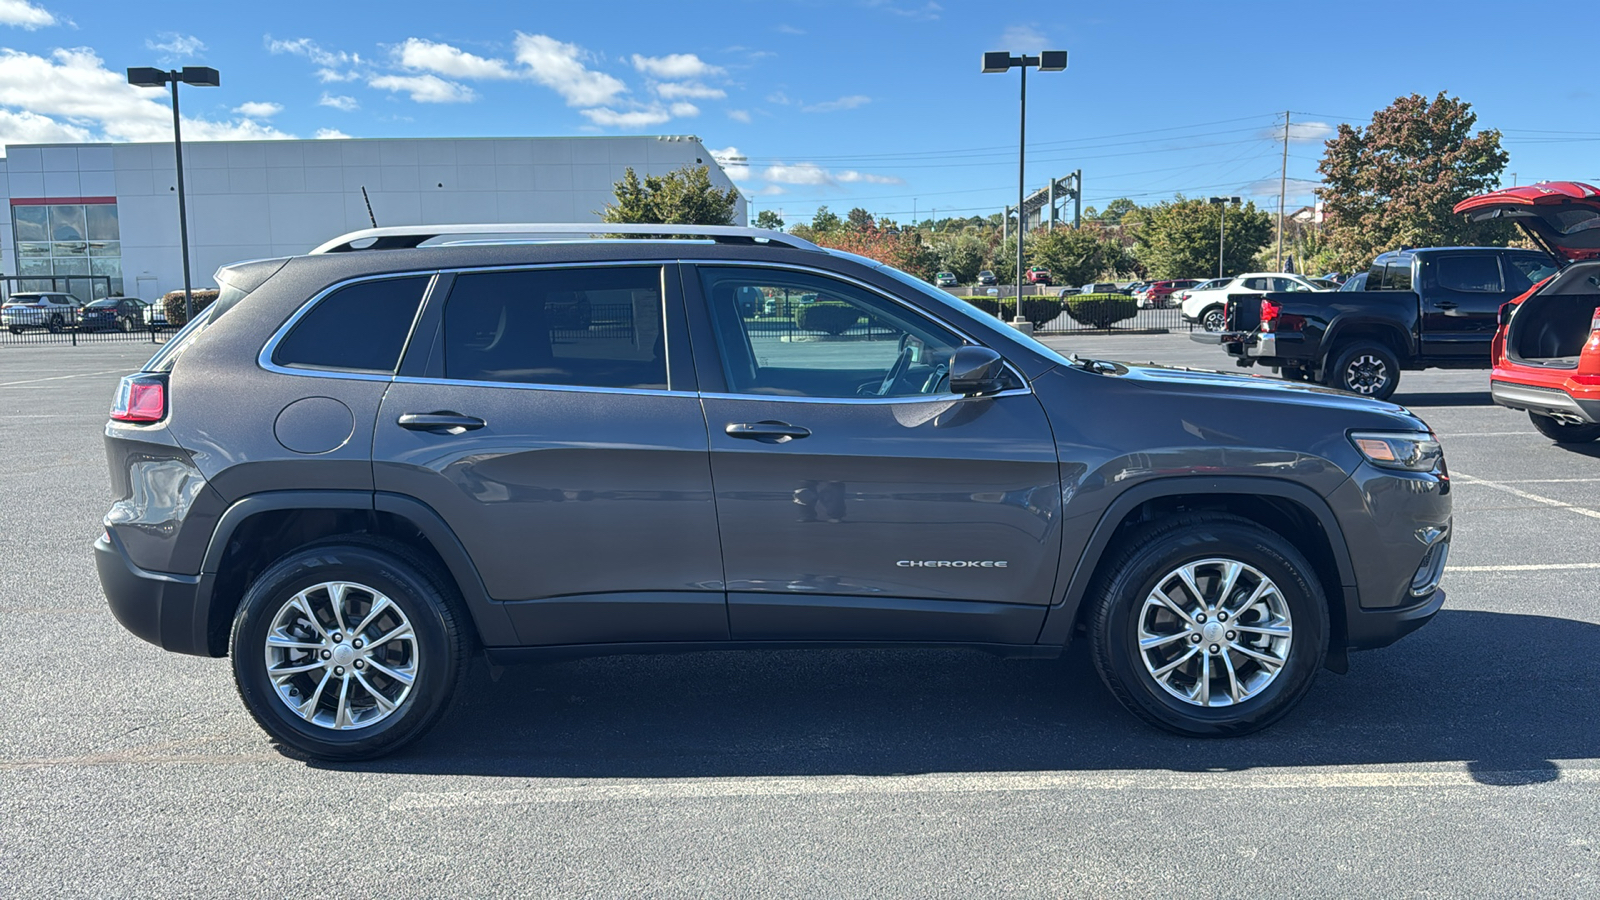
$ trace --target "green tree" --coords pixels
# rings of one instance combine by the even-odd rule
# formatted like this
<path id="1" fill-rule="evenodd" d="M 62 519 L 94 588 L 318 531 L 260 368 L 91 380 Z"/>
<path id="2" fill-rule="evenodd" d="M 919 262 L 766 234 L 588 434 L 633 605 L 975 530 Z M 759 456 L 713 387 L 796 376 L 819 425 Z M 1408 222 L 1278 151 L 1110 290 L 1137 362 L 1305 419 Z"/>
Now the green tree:
<path id="1" fill-rule="evenodd" d="M 1025 254 L 1030 265 L 1046 267 L 1051 273 L 1054 283 L 1064 285 L 1080 285 L 1097 280 L 1102 274 L 1113 275 L 1127 271 L 1132 265 L 1120 243 L 1098 229 L 1086 227 L 1078 229 L 1059 227 L 1041 232 L 1030 232 L 1026 240 Z"/>
<path id="2" fill-rule="evenodd" d="M 1328 142 L 1319 168 L 1325 183 L 1318 193 L 1324 200 L 1328 260 L 1343 271 L 1365 268 L 1376 254 L 1401 246 L 1504 245 L 1514 236 L 1510 226 L 1500 222 L 1470 223 L 1450 212 L 1458 201 L 1497 188 L 1509 156 L 1501 147 L 1499 130 L 1472 131 L 1477 119 L 1469 104 L 1441 92 L 1432 99 L 1416 94 L 1398 98 L 1388 107 L 1376 112 L 1366 129 L 1341 125 L 1336 136 Z"/>
<path id="3" fill-rule="evenodd" d="M 847 221 L 850 228 L 856 231 L 866 231 L 876 226 L 872 215 L 863 208 L 857 207 L 851 209 L 847 214 Z"/>
<path id="4" fill-rule="evenodd" d="M 732 224 L 739 197 L 737 189 L 719 190 L 710 182 L 708 166 L 684 167 L 662 176 L 650 175 L 641 180 L 631 167 L 625 170 L 624 178 L 614 185 L 615 202 L 607 205 L 603 213 L 603 222 L 614 223 L 726 225 Z"/>
<path id="5" fill-rule="evenodd" d="M 761 210 L 757 215 L 755 225 L 756 227 L 769 230 L 779 231 L 783 230 L 785 224 L 784 221 L 778 213 L 772 210 Z"/>
<path id="6" fill-rule="evenodd" d="M 813 217 L 810 227 L 815 233 L 826 233 L 840 230 L 842 222 L 839 216 L 830 211 L 826 205 L 818 207 Z"/>
<path id="7" fill-rule="evenodd" d="M 955 275 L 959 282 L 964 284 L 973 282 L 984 265 L 988 248 L 987 243 L 975 234 L 960 232 L 953 234 L 938 236 L 930 243 L 938 271 L 948 271 Z"/>
<path id="8" fill-rule="evenodd" d="M 1135 251 L 1149 278 L 1201 277 L 1216 272 L 1221 208 L 1202 200 L 1180 198 L 1143 209 Z M 1240 207 L 1226 206 L 1225 275 L 1251 270 L 1255 257 L 1273 234 L 1272 218 L 1251 201 Z"/>

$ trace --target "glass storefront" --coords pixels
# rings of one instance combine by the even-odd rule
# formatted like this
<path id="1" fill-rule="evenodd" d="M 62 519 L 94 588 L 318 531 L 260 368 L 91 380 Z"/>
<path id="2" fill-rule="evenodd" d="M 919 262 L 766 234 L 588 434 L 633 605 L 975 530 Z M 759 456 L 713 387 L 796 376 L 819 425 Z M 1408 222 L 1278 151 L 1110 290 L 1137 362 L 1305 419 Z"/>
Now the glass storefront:
<path id="1" fill-rule="evenodd" d="M 11 209 L 16 250 L 17 276 L 108 276 L 110 295 L 122 295 L 124 290 L 121 266 L 120 233 L 116 203 L 70 204 L 16 204 Z M 88 278 L 23 281 L 16 290 L 62 290 L 71 292 L 86 302 L 108 296 L 106 282 Z"/>

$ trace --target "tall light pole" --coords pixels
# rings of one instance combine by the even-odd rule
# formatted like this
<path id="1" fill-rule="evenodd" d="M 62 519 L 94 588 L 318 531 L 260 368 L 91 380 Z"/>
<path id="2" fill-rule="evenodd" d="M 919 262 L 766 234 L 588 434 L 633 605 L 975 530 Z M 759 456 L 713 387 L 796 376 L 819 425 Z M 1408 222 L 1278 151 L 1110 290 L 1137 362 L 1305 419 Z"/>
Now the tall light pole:
<path id="1" fill-rule="evenodd" d="M 1210 197 L 1208 203 L 1220 206 L 1221 215 L 1219 221 L 1219 255 L 1218 278 L 1224 278 L 1225 236 L 1225 229 L 1226 209 L 1229 204 L 1237 206 L 1241 203 L 1241 198 L 1237 196 L 1230 197 Z"/>
<path id="2" fill-rule="evenodd" d="M 1004 73 L 1013 68 L 1021 69 L 1019 127 L 1019 172 L 1017 212 L 1018 216 L 1016 274 L 1017 301 L 1014 325 L 1026 322 L 1022 312 L 1022 286 L 1024 282 L 1024 250 L 1025 220 L 1024 211 L 1025 187 L 1026 82 L 1026 69 L 1032 65 L 1042 72 L 1064 71 L 1067 66 L 1067 51 L 1041 51 L 1038 56 L 1013 56 L 1007 51 L 984 52 L 982 60 L 982 72 L 986 74 Z"/>
<path id="3" fill-rule="evenodd" d="M 131 67 L 127 69 L 128 83 L 138 87 L 159 87 L 170 85 L 173 114 L 178 206 L 180 233 L 180 245 L 185 297 L 185 322 L 192 321 L 194 314 L 187 233 L 186 212 L 178 89 L 179 82 L 195 86 L 220 86 L 219 72 L 216 68 L 187 66 L 179 70 L 164 70 L 148 67 Z"/>

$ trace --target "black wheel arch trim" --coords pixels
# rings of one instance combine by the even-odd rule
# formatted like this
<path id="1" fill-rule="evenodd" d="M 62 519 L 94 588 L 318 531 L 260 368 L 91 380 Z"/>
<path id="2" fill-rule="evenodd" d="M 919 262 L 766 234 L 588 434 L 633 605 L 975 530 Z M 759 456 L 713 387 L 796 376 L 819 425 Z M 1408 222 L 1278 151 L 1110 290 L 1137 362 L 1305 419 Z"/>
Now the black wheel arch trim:
<path id="1" fill-rule="evenodd" d="M 1365 339 L 1384 341 L 1395 352 L 1401 368 L 1417 356 L 1416 342 L 1413 334 L 1394 321 L 1375 317 L 1363 317 L 1352 319 L 1338 318 L 1330 324 L 1321 341 L 1321 366 L 1326 368 L 1334 356 L 1341 351 L 1344 344 Z M 1344 334 L 1352 328 L 1368 328 L 1370 333 L 1352 335 L 1347 338 Z"/>
<path id="2" fill-rule="evenodd" d="M 1061 599 L 1049 609 L 1038 639 L 1041 644 L 1067 644 L 1072 638 L 1083 602 L 1101 561 L 1124 518 L 1141 504 L 1161 498 L 1200 494 L 1264 495 L 1296 502 L 1315 516 L 1328 538 L 1341 583 L 1337 594 L 1329 590 L 1331 601 L 1337 596 L 1342 603 L 1330 604 L 1330 650 L 1343 647 L 1347 617 L 1350 610 L 1359 608 L 1354 566 L 1340 525 L 1327 501 L 1313 490 L 1300 484 L 1276 479 L 1239 476 L 1199 479 L 1189 476 L 1155 480 L 1129 488 L 1111 502 L 1102 514 L 1080 556 Z"/>

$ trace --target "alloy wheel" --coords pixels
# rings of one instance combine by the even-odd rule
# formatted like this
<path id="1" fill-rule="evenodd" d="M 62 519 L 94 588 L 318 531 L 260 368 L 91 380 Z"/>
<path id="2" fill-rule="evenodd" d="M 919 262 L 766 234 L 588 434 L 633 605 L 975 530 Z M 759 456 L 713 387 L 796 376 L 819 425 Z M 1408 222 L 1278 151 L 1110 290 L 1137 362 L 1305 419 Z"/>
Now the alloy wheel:
<path id="1" fill-rule="evenodd" d="M 1380 393 L 1389 381 L 1388 367 L 1385 361 L 1372 354 L 1360 354 L 1350 361 L 1345 368 L 1344 379 L 1346 389 L 1356 393 L 1371 395 Z"/>
<path id="2" fill-rule="evenodd" d="M 1138 651 L 1148 675 L 1167 693 L 1188 704 L 1204 707 L 1232 706 L 1255 698 L 1276 679 L 1288 662 L 1293 641 L 1293 626 L 1287 602 L 1272 579 L 1251 565 L 1233 559 L 1211 558 L 1182 564 L 1159 579 L 1145 599 L 1137 617 Z"/>
<path id="3" fill-rule="evenodd" d="M 274 617 L 265 642 L 265 668 L 277 696 L 291 712 L 311 724 L 334 730 L 352 730 L 372 726 L 392 715 L 405 702 L 417 677 L 420 660 L 416 633 L 401 608 L 378 590 L 355 582 L 331 581 L 307 587 L 288 599 Z"/>

